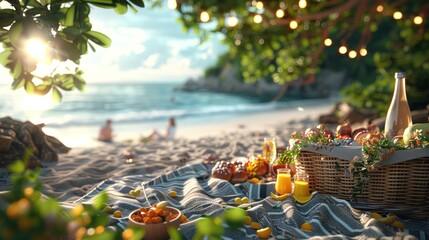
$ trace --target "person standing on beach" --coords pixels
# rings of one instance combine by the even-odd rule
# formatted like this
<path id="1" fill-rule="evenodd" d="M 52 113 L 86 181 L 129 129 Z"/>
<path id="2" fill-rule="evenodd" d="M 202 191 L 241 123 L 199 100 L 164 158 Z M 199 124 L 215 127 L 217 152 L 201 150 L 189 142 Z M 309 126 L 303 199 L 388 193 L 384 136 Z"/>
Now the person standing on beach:
<path id="1" fill-rule="evenodd" d="M 159 139 L 166 139 L 171 140 L 175 138 L 176 128 L 176 123 L 174 118 L 172 117 L 170 117 L 168 121 L 168 124 L 167 129 L 165 135 L 160 134 L 157 130 L 154 130 L 147 138 L 154 140 Z"/>
<path id="2" fill-rule="evenodd" d="M 113 140 L 113 136 L 112 131 L 113 133 L 112 126 L 112 120 L 108 119 L 105 124 L 101 127 L 98 139 L 99 141 L 108 142 L 112 142 Z"/>

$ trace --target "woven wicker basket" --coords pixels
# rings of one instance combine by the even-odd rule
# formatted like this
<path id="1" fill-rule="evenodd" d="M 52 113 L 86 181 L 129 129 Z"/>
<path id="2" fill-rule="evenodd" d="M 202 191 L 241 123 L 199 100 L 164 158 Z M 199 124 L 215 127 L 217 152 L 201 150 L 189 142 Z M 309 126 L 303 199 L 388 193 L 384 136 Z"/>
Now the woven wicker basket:
<path id="1" fill-rule="evenodd" d="M 429 157 L 424 157 L 377 168 L 369 173 L 370 179 L 361 195 L 358 196 L 358 202 L 376 209 L 375 205 L 387 209 L 396 209 L 400 212 L 409 213 L 413 212 L 413 218 L 429 218 Z M 301 167 L 310 175 L 310 190 L 324 194 L 328 194 L 343 199 L 350 200 L 355 181 L 351 175 L 347 170 L 351 161 L 318 153 L 304 151 L 299 154 L 299 160 Z"/>

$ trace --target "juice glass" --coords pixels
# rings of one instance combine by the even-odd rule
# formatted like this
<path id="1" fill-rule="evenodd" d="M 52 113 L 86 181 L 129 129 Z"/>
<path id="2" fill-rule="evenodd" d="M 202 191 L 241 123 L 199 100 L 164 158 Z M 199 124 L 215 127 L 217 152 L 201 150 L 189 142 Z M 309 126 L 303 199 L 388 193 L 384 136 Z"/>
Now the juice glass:
<path id="1" fill-rule="evenodd" d="M 286 168 L 279 168 L 277 171 L 277 175 L 275 187 L 276 192 L 281 195 L 292 192 L 292 183 L 291 179 L 290 170 Z"/>
<path id="2" fill-rule="evenodd" d="M 294 179 L 294 190 L 293 192 L 294 196 L 299 197 L 306 197 L 310 195 L 309 184 L 309 175 L 302 171 L 299 171 L 295 174 Z"/>

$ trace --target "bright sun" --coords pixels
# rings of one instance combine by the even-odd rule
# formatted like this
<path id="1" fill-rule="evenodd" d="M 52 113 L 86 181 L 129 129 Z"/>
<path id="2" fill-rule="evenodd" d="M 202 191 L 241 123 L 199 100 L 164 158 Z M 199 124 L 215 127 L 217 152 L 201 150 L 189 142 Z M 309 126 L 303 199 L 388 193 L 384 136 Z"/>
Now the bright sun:
<path id="1" fill-rule="evenodd" d="M 50 95 L 51 94 L 43 95 L 45 96 L 35 95 L 25 94 L 23 97 L 22 101 L 20 103 L 20 107 L 22 110 L 35 111 L 43 111 L 48 110 L 54 107 L 55 103 L 52 99 Z"/>
<path id="2" fill-rule="evenodd" d="M 25 45 L 25 49 L 28 55 L 30 56 L 39 62 L 43 62 L 46 59 L 47 55 L 47 44 L 44 42 L 38 39 L 30 39 L 26 41 Z"/>

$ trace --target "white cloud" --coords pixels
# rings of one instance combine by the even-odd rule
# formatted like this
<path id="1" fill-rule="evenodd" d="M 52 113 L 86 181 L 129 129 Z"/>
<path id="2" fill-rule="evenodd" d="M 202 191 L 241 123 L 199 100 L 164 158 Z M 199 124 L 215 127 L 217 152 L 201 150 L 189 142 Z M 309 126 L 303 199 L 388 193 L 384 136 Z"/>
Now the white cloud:
<path id="1" fill-rule="evenodd" d="M 143 64 L 145 67 L 152 68 L 155 66 L 159 58 L 159 54 L 154 54 L 150 55 L 146 60 L 144 60 Z"/>
<path id="2" fill-rule="evenodd" d="M 215 37 L 210 41 L 201 45 L 198 37 L 192 33 L 184 33 L 180 24 L 176 22 L 177 13 L 165 7 L 161 9 L 139 9 L 138 14 L 127 14 L 120 16 L 105 10 L 98 10 L 91 12 L 93 30 L 102 32 L 112 39 L 112 46 L 106 49 L 98 47 L 96 52 L 83 57 L 81 67 L 84 71 L 87 82 L 140 81 L 183 81 L 191 77 L 197 77 L 202 74 L 205 68 L 215 63 L 218 55 L 225 51 L 226 47 L 221 46 L 219 38 Z"/>

